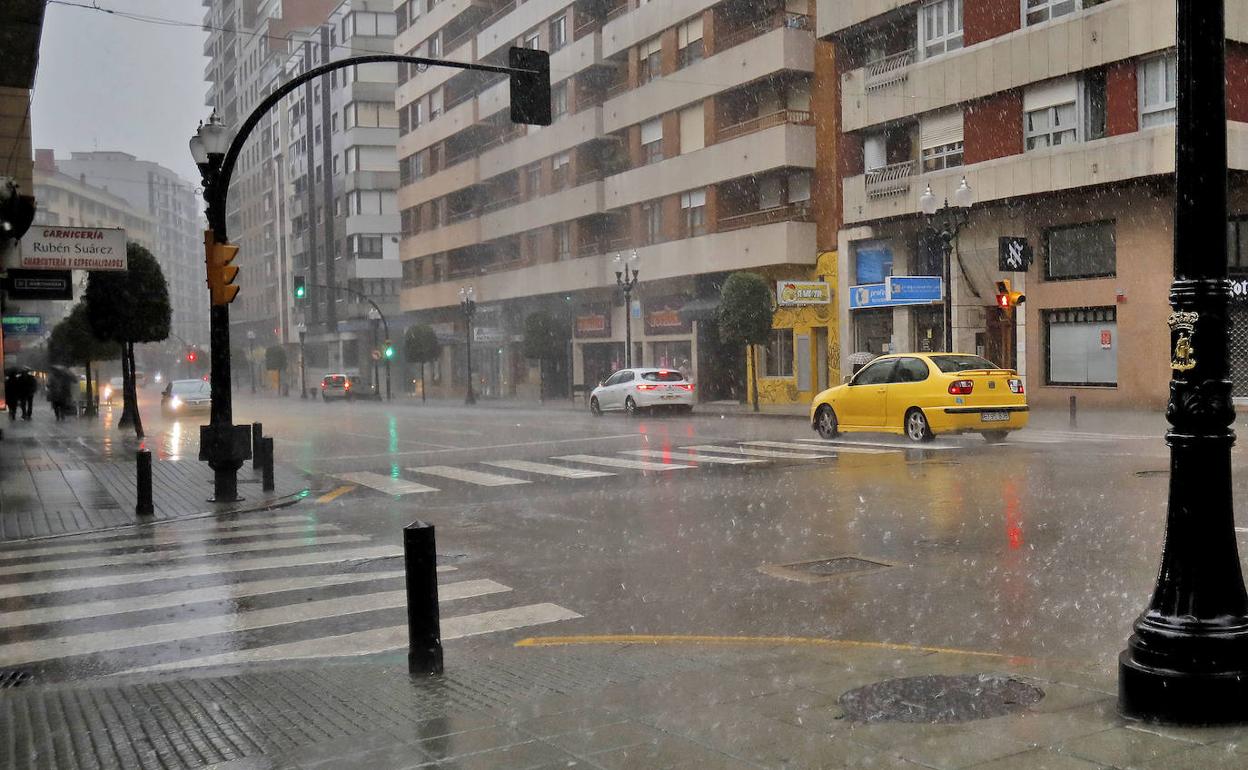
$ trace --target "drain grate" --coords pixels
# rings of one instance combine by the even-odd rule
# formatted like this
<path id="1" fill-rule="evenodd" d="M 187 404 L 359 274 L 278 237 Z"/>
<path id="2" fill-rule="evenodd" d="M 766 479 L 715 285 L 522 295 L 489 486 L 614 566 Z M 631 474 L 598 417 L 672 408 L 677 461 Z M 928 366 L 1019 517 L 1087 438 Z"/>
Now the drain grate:
<path id="1" fill-rule="evenodd" d="M 10 689 L 22 686 L 30 683 L 33 679 L 31 672 L 21 669 L 5 669 L 0 671 L 0 689 Z"/>
<path id="2" fill-rule="evenodd" d="M 955 676 L 937 675 L 892 679 L 864 686 L 844 693 L 839 700 L 847 719 L 859 722 L 899 722 L 929 724 L 957 723 L 992 718 L 1022 711 L 1044 698 L 1044 690 L 1012 677 L 990 674 L 970 674 Z"/>
<path id="3" fill-rule="evenodd" d="M 896 566 L 890 563 L 868 559 L 858 556 L 840 556 L 781 565 L 765 565 L 759 569 L 764 573 L 777 577 L 805 582 L 816 582 L 881 570 Z"/>

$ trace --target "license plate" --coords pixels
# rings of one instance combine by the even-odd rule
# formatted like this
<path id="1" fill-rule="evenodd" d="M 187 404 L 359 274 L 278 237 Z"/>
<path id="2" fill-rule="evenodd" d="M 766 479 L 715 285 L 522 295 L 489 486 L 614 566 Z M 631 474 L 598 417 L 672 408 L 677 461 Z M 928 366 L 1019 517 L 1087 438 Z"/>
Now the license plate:
<path id="1" fill-rule="evenodd" d="M 993 422 L 1008 421 L 1010 417 L 1008 412 L 1001 411 L 981 412 L 981 422 Z"/>

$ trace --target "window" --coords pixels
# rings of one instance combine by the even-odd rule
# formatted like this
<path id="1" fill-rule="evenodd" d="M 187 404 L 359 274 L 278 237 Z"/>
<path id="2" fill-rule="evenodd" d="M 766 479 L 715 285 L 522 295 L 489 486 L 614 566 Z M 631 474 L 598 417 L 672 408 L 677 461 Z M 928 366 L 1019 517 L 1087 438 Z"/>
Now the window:
<path id="1" fill-rule="evenodd" d="M 981 369 L 995 370 L 1000 368 L 988 360 L 976 355 L 959 355 L 948 354 L 932 356 L 932 361 L 942 373 L 956 373 L 962 371 Z"/>
<path id="2" fill-rule="evenodd" d="M 961 48 L 963 39 L 963 0 L 928 0 L 920 7 L 918 28 L 919 34 L 919 44 L 918 49 L 922 58 L 928 58 Z"/>
<path id="3" fill-rule="evenodd" d="M 1081 104 L 1083 108 L 1082 141 L 1088 141 L 1104 138 L 1107 134 L 1107 90 L 1106 73 L 1104 68 L 1088 71 L 1081 80 Z"/>
<path id="4" fill-rule="evenodd" d="M 1046 384 L 1054 385 L 1117 386 L 1117 347 L 1116 309 L 1112 307 L 1052 310 L 1044 311 L 1046 351 Z"/>
<path id="5" fill-rule="evenodd" d="M 333 174 L 338 176 L 341 172 L 341 156 L 335 154 L 332 159 Z"/>
<path id="6" fill-rule="evenodd" d="M 1025 127 L 1025 146 L 1028 151 L 1073 143 L 1078 140 L 1077 98 L 1078 94 L 1078 85 L 1074 78 L 1068 77 L 1050 81 L 1028 89 L 1024 95 Z"/>
<path id="7" fill-rule="evenodd" d="M 661 118 L 656 118 L 641 124 L 641 137 L 642 163 L 648 165 L 663 160 L 663 130 Z"/>
<path id="8" fill-rule="evenodd" d="M 692 237 L 702 235 L 706 232 L 705 219 L 706 195 L 705 189 L 686 192 L 681 195 L 681 205 L 684 221 L 684 233 L 686 237 Z"/>
<path id="9" fill-rule="evenodd" d="M 564 152 L 554 157 L 553 162 L 552 189 L 557 190 L 563 189 L 570 183 L 571 159 L 571 152 Z"/>
<path id="10" fill-rule="evenodd" d="M 641 44 L 639 52 L 639 84 L 647 83 L 661 75 L 661 37 L 656 37 Z"/>
<path id="11" fill-rule="evenodd" d="M 555 251 L 557 259 L 562 260 L 570 258 L 571 254 L 571 245 L 570 228 L 567 223 L 561 223 L 554 226 L 553 231 Z"/>
<path id="12" fill-rule="evenodd" d="M 793 377 L 793 366 L 794 348 L 793 333 L 791 329 L 773 329 L 767 344 L 763 349 L 763 377 Z"/>
<path id="13" fill-rule="evenodd" d="M 1248 273 L 1248 218 L 1239 218 L 1228 221 L 1228 267 L 1230 272 L 1241 275 Z"/>
<path id="14" fill-rule="evenodd" d="M 964 143 L 963 139 L 964 125 L 962 108 L 954 108 L 924 115 L 921 119 L 921 154 L 924 173 L 960 166 L 963 164 Z"/>
<path id="15" fill-rule="evenodd" d="M 1065 15 L 1072 13 L 1079 9 L 1078 0 L 1024 0 L 1024 9 L 1026 17 L 1026 24 L 1031 25 L 1041 23 Z"/>
<path id="16" fill-rule="evenodd" d="M 534 32 L 524 38 L 523 47 L 530 49 L 536 49 L 540 48 L 540 32 Z"/>
<path id="17" fill-rule="evenodd" d="M 923 360 L 916 358 L 901 358 L 898 362 L 890 381 L 897 383 L 913 383 L 926 381 L 930 374 L 927 364 Z"/>
<path id="18" fill-rule="evenodd" d="M 772 176 L 763 179 L 759 181 L 759 210 L 765 210 L 780 207 L 783 203 L 782 181 L 780 177 Z"/>
<path id="19" fill-rule="evenodd" d="M 567 18 L 566 14 L 551 21 L 549 25 L 550 44 L 549 49 L 550 53 L 554 53 L 564 47 L 567 43 Z"/>
<path id="20" fill-rule="evenodd" d="M 811 172 L 806 170 L 791 172 L 788 177 L 788 203 L 795 204 L 806 202 L 811 200 Z"/>
<path id="21" fill-rule="evenodd" d="M 540 195 L 541 179 L 541 168 L 540 164 L 534 164 L 525 169 L 525 177 L 527 194 L 528 198 L 533 198 Z"/>
<path id="22" fill-rule="evenodd" d="M 1140 127 L 1145 128 L 1174 123 L 1176 114 L 1177 58 L 1173 53 L 1140 61 L 1138 75 L 1139 87 Z"/>
<path id="23" fill-rule="evenodd" d="M 552 119 L 557 119 L 565 115 L 568 111 L 568 83 L 565 81 L 554 86 L 551 91 L 552 107 Z"/>
<path id="24" fill-rule="evenodd" d="M 440 116 L 443 112 L 444 96 L 442 89 L 438 89 L 430 93 L 429 98 L 430 102 L 429 115 L 429 119 L 433 120 Z"/>
<path id="25" fill-rule="evenodd" d="M 876 385 L 888 383 L 892 378 L 897 359 L 885 359 L 887 360 L 873 362 L 861 370 L 852 380 L 852 385 Z"/>
<path id="26" fill-rule="evenodd" d="M 1045 276 L 1047 280 L 1059 280 L 1113 276 L 1116 272 L 1116 248 L 1115 227 L 1113 222 L 1097 222 L 1049 229 L 1045 234 L 1046 249 Z"/>
<path id="27" fill-rule="evenodd" d="M 705 148 L 705 127 L 704 108 L 702 102 L 679 111 L 679 125 L 680 153 L 685 154 Z"/>
<path id="28" fill-rule="evenodd" d="M 321 125 L 314 126 L 314 143 L 318 145 L 322 143 L 322 134 Z"/>
<path id="29" fill-rule="evenodd" d="M 643 235 L 646 244 L 654 244 L 662 241 L 662 208 L 660 200 L 641 204 L 641 217 L 644 230 Z"/>
<path id="30" fill-rule="evenodd" d="M 426 41 L 427 55 L 432 58 L 442 56 L 441 44 L 441 40 L 440 36 L 435 34 Z"/>
<path id="31" fill-rule="evenodd" d="M 683 68 L 702 60 L 704 56 L 703 29 L 703 17 L 699 15 L 682 24 L 678 28 L 678 67 Z"/>
<path id="32" fill-rule="evenodd" d="M 362 259 L 381 259 L 383 256 L 383 236 L 370 234 L 368 235 L 361 234 L 351 236 L 350 247 L 355 256 Z"/>

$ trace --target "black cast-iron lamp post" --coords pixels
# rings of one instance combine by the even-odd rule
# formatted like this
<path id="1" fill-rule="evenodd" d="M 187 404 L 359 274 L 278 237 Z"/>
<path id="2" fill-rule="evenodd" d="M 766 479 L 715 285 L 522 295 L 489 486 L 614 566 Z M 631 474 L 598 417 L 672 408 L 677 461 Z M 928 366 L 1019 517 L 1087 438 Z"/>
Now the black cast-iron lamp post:
<path id="1" fill-rule="evenodd" d="M 1227 120 L 1225 96 L 1225 21 L 1223 0 L 1177 0 L 1177 46 L 1178 50 L 1174 238 L 1174 279 L 1170 294 L 1170 395 L 1166 415 L 1171 427 L 1166 435 L 1171 457 L 1168 509 L 1161 564 L 1151 602 L 1134 624 L 1134 632 L 1119 659 L 1119 709 L 1128 718 L 1179 724 L 1248 723 L 1248 605 L 1234 528 L 1231 465 L 1234 413 L 1229 376 L 1227 309 L 1232 290 L 1227 277 Z"/>
<path id="2" fill-rule="evenodd" d="M 248 361 L 250 381 L 250 389 L 252 394 L 255 394 L 256 390 L 254 350 L 254 343 L 256 336 L 254 329 L 246 331 L 246 338 L 248 341 Z"/>
<path id="3" fill-rule="evenodd" d="M 308 399 L 305 378 L 306 378 L 305 357 L 305 341 L 307 329 L 306 323 L 301 319 L 297 327 L 299 343 L 300 363 L 300 381 L 301 399 Z"/>
<path id="4" fill-rule="evenodd" d="M 941 207 L 929 184 L 920 198 L 920 209 L 925 218 L 925 228 L 929 236 L 939 238 L 942 249 L 942 279 L 945 298 L 944 307 L 944 351 L 953 353 L 951 267 L 953 244 L 959 232 L 969 222 L 969 213 L 974 201 L 973 193 L 964 176 L 955 192 L 952 206 L 947 199 Z"/>
<path id="5" fill-rule="evenodd" d="M 377 308 L 373 307 L 368 310 L 368 317 L 370 321 L 372 337 L 372 351 L 370 355 L 372 366 L 372 386 L 374 398 L 381 400 L 381 391 L 379 379 L 379 364 L 382 354 L 378 340 L 378 332 L 381 316 L 380 312 Z"/>
<path id="6" fill-rule="evenodd" d="M 622 290 L 625 300 L 625 321 L 626 343 L 625 368 L 632 368 L 632 356 L 631 325 L 632 309 L 631 296 L 637 285 L 639 272 L 636 266 L 638 259 L 638 252 L 634 249 L 626 261 L 621 254 L 617 254 L 614 260 L 616 267 L 615 275 L 618 287 Z"/>
<path id="7" fill-rule="evenodd" d="M 472 339 L 473 335 L 472 320 L 476 310 L 475 293 L 472 286 L 460 288 L 459 294 L 461 309 L 466 321 L 467 383 L 467 391 L 465 399 L 465 404 L 471 405 L 476 403 L 473 381 L 472 362 Z"/>

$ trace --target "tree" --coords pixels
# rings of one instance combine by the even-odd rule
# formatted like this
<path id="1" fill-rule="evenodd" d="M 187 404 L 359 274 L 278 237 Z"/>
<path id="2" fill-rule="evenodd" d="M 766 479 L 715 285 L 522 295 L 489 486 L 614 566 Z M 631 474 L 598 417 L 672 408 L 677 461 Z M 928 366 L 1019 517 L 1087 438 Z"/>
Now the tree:
<path id="1" fill-rule="evenodd" d="M 727 343 L 746 346 L 750 362 L 753 410 L 759 411 L 756 345 L 766 344 L 771 333 L 773 318 L 772 298 L 770 286 L 762 276 L 749 272 L 737 272 L 728 277 L 721 290 L 721 300 L 718 311 L 718 321 L 721 338 Z"/>
<path id="2" fill-rule="evenodd" d="M 410 327 L 405 332 L 404 344 L 406 361 L 420 364 L 420 374 L 422 402 L 426 401 L 425 384 L 425 367 L 427 363 L 435 360 L 441 355 L 441 345 L 432 327 L 423 324 Z"/>
<path id="3" fill-rule="evenodd" d="M 138 410 L 135 377 L 134 344 L 163 341 L 170 335 L 171 310 L 167 284 L 157 260 L 146 248 L 132 242 L 127 244 L 127 271 L 95 271 L 90 274 L 84 298 L 89 324 L 97 338 L 118 343 L 121 347 L 123 383 L 123 410 L 118 426 L 133 425 L 138 438 L 144 437 L 141 415 Z"/>
<path id="4" fill-rule="evenodd" d="M 285 348 L 279 344 L 274 344 L 265 349 L 265 369 L 268 371 L 276 371 L 278 374 L 278 391 L 284 394 L 282 373 L 287 369 L 288 362 Z"/>
<path id="5" fill-rule="evenodd" d="M 524 330 L 523 353 L 527 358 L 539 360 L 539 401 L 544 401 L 546 392 L 545 371 L 545 363 L 560 359 L 565 355 L 569 332 L 568 326 L 544 312 L 534 312 L 525 319 Z"/>
<path id="6" fill-rule="evenodd" d="M 86 377 L 86 392 L 88 400 L 88 413 L 94 413 L 98 406 L 92 373 L 92 361 L 117 360 L 121 355 L 120 347 L 116 342 L 100 340 L 94 333 L 89 322 L 85 303 L 80 301 L 52 330 L 48 346 L 50 359 L 53 363 L 72 366 L 77 365 L 84 366 Z"/>

